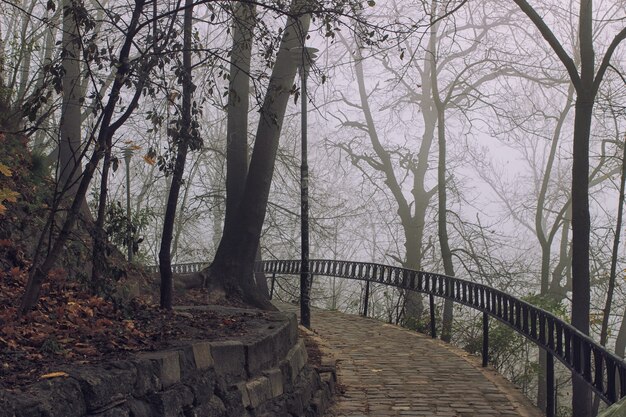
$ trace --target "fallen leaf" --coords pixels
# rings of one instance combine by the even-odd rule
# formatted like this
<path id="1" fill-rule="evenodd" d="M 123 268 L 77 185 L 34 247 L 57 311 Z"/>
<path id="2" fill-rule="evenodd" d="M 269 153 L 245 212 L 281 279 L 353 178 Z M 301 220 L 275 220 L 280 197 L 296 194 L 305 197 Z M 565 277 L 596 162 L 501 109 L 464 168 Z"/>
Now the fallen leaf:
<path id="1" fill-rule="evenodd" d="M 87 346 L 76 346 L 74 349 L 76 352 L 84 356 L 94 356 L 98 355 L 98 350 L 92 346 L 91 346 L 85 345 Z"/>
<path id="2" fill-rule="evenodd" d="M 1 189 L 0 190 L 0 200 L 5 200 L 9 202 L 17 202 L 17 197 L 21 196 L 19 195 L 21 194 L 8 188 L 3 188 Z"/>
<path id="3" fill-rule="evenodd" d="M 10 168 L 5 165 L 1 163 L 0 164 L 0 173 L 8 177 L 12 176 L 12 172 Z"/>
<path id="4" fill-rule="evenodd" d="M 48 379 L 60 377 L 67 377 L 70 375 L 65 372 L 60 371 L 58 372 L 54 372 L 42 375 L 41 377 L 40 375 L 40 379 Z"/>

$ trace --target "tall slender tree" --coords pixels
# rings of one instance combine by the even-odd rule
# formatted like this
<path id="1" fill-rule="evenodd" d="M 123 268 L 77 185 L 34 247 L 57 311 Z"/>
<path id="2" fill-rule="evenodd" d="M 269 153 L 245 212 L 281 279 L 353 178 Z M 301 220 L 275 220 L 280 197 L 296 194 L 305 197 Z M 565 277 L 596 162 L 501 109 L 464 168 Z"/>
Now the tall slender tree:
<path id="1" fill-rule="evenodd" d="M 513 0 L 528 17 L 551 47 L 564 66 L 576 91 L 573 142 L 572 191 L 572 229 L 573 233 L 572 244 L 573 253 L 572 260 L 572 310 L 571 317 L 572 325 L 585 334 L 589 334 L 590 319 L 589 315 L 590 309 L 589 237 L 590 231 L 589 196 L 589 148 L 593 109 L 598 90 L 616 49 L 626 37 L 626 28 L 621 29 L 612 39 L 597 67 L 595 61 L 593 22 L 593 0 L 580 0 L 578 27 L 578 43 L 576 53 L 580 58 L 580 71 L 571 55 L 563 48 L 562 44 L 540 14 L 525 0 Z M 574 417 L 585 417 L 591 415 L 591 392 L 584 382 L 574 374 L 573 379 L 572 408 Z M 578 351 L 574 361 L 583 361 Z"/>
<path id="2" fill-rule="evenodd" d="M 176 150 L 176 157 L 166 207 L 159 256 L 159 268 L 161 280 L 160 285 L 160 307 L 164 309 L 171 309 L 173 296 L 173 281 L 171 265 L 171 247 L 179 195 L 183 179 L 188 150 L 199 148 L 200 141 L 197 129 L 192 118 L 192 95 L 195 88 L 192 76 L 192 60 L 193 0 L 185 0 L 185 7 L 183 23 L 183 40 L 182 61 L 179 72 L 179 82 L 182 86 L 182 106 L 180 112 L 180 118 L 177 122 L 177 128 L 172 131 L 172 145 Z"/>

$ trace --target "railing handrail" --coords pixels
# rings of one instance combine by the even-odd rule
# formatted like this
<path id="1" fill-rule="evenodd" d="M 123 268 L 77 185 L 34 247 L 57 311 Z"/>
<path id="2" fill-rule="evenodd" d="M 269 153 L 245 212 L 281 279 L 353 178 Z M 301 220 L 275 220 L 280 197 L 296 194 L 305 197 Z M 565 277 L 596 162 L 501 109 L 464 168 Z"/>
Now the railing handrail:
<path id="1" fill-rule="evenodd" d="M 183 263 L 172 264 L 171 268 L 173 273 L 192 273 L 201 271 L 205 267 L 210 263 L 207 262 L 189 262 Z M 159 273 L 159 265 L 147 265 L 143 267 L 149 272 L 154 273 Z"/>
<path id="2" fill-rule="evenodd" d="M 590 337 L 551 313 L 501 291 L 485 285 L 454 277 L 375 263 L 317 259 L 313 259 L 308 261 L 311 275 L 331 276 L 379 283 L 448 299 L 483 312 L 484 327 L 486 331 L 487 315 L 492 316 L 515 330 L 549 353 L 549 368 L 552 363 L 552 357 L 559 359 L 565 366 L 578 375 L 608 404 L 612 404 L 622 397 L 626 397 L 626 362 L 621 358 L 597 343 Z M 292 275 L 300 274 L 301 260 L 267 260 L 255 263 L 255 272 Z M 553 402 L 546 411 L 549 416 L 554 414 Z M 553 369 L 548 370 L 547 380 L 553 380 Z M 619 395 L 616 389 L 619 382 Z"/>

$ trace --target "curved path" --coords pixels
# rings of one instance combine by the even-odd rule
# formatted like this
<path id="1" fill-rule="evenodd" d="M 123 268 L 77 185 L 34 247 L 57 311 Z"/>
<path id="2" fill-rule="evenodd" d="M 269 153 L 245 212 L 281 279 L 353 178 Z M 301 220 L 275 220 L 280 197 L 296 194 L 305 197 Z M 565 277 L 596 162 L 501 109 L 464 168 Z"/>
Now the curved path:
<path id="1" fill-rule="evenodd" d="M 482 368 L 478 359 L 459 349 L 425 335 L 368 318 L 316 309 L 312 311 L 312 328 L 330 348 L 338 362 L 338 381 L 345 391 L 337 396 L 336 402 L 327 417 L 377 417 L 400 416 L 483 417 L 510 416 L 538 417 L 544 415 L 511 384 L 491 368 Z M 281 305 L 282 308 L 294 311 L 296 306 Z"/>

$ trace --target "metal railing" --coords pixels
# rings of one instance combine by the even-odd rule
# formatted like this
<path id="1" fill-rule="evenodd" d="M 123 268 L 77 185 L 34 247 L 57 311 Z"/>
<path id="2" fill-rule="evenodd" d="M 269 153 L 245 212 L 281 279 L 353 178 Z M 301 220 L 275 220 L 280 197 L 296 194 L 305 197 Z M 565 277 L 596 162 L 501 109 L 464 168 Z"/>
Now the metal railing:
<path id="1" fill-rule="evenodd" d="M 199 272 L 200 271 L 207 266 L 208 266 L 208 262 L 194 262 L 190 263 L 174 264 L 171 267 L 173 273 L 179 274 Z M 153 273 L 159 273 L 159 265 L 150 265 L 145 267 L 146 271 Z"/>
<path id="2" fill-rule="evenodd" d="M 489 316 L 493 317 L 520 333 L 548 353 L 545 372 L 548 397 L 545 411 L 548 417 L 555 416 L 555 400 L 554 357 L 560 361 L 576 375 L 583 379 L 596 394 L 609 405 L 626 395 L 626 362 L 569 324 L 548 312 L 503 292 L 481 284 L 443 275 L 372 263 L 330 260 L 309 260 L 309 269 L 312 275 L 331 276 L 366 281 L 366 297 L 364 313 L 366 317 L 370 282 L 383 284 L 407 290 L 428 294 L 430 298 L 431 335 L 435 337 L 435 321 L 434 296 L 442 297 L 483 312 L 483 329 L 482 362 L 484 367 L 488 364 Z M 301 260 L 271 260 L 259 262 L 255 265 L 255 272 L 272 274 L 272 280 L 277 274 L 294 275 L 300 274 Z"/>

